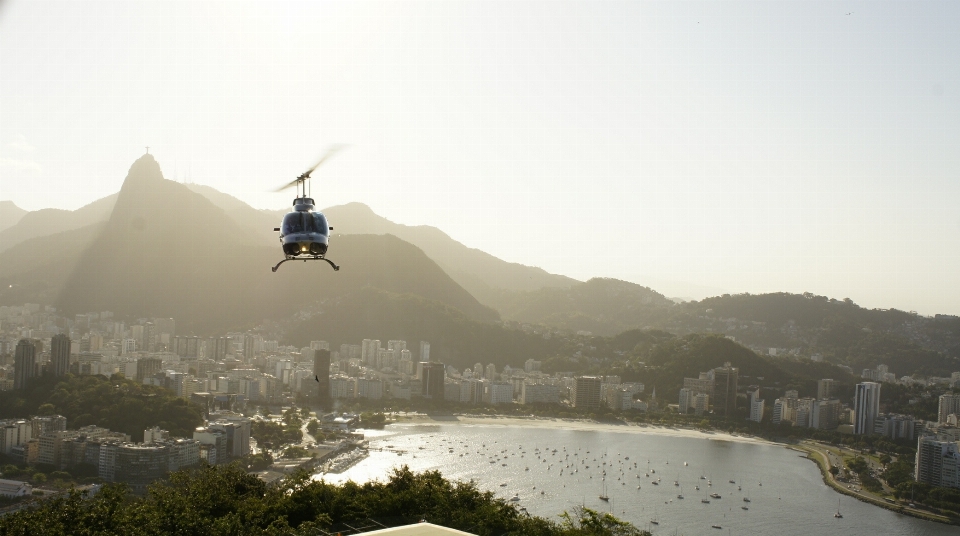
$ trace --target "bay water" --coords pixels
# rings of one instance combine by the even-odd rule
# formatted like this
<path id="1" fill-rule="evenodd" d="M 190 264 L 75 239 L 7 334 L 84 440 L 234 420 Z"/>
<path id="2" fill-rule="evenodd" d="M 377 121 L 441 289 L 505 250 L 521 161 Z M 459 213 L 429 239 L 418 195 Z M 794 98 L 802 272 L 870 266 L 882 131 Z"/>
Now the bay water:
<path id="1" fill-rule="evenodd" d="M 406 465 L 415 471 L 438 470 L 448 479 L 474 482 L 481 488 L 513 502 L 531 514 L 553 519 L 581 505 L 608 512 L 656 534 L 769 534 L 807 536 L 815 534 L 874 536 L 879 534 L 914 535 L 960 535 L 960 528 L 909 517 L 841 495 L 824 484 L 816 464 L 784 446 L 725 435 L 630 426 L 577 429 L 540 422 L 535 426 L 492 423 L 391 424 L 385 430 L 363 430 L 370 444 L 370 456 L 341 474 L 315 475 L 329 482 L 386 480 L 393 468 Z M 842 518 L 837 520 L 838 499 Z"/>

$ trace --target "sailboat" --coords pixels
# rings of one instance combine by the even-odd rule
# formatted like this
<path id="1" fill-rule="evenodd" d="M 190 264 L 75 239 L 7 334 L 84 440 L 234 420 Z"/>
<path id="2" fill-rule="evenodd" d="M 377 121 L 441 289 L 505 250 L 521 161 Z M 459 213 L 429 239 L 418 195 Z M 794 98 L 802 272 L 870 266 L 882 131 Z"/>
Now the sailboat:
<path id="1" fill-rule="evenodd" d="M 838 519 L 843 518 L 843 516 L 840 511 L 840 500 L 838 497 L 838 507 L 837 511 L 834 515 L 834 517 Z"/>
<path id="2" fill-rule="evenodd" d="M 600 495 L 599 494 L 599 499 L 605 501 L 609 501 L 609 497 L 606 492 L 606 486 L 604 481 L 603 488 L 603 489 Z"/>
<path id="3" fill-rule="evenodd" d="M 682 491 L 682 485 L 680 488 L 680 492 L 677 497 L 677 499 L 684 499 L 684 497 Z"/>

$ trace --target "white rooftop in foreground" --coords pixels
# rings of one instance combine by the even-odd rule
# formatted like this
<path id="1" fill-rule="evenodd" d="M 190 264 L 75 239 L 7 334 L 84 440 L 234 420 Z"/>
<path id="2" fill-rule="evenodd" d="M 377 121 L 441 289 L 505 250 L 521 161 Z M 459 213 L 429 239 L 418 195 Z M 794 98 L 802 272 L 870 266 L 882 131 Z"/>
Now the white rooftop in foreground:
<path id="1" fill-rule="evenodd" d="M 475 536 L 470 533 L 435 525 L 428 523 L 417 523 L 417 524 L 385 529 L 363 533 L 363 536 L 374 535 L 407 536 L 445 536 L 458 535 Z"/>

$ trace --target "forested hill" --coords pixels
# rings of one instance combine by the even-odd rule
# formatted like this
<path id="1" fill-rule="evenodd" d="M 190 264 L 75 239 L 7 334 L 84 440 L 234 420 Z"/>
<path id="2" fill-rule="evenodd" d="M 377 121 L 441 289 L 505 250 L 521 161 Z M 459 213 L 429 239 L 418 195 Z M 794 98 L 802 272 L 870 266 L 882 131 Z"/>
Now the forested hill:
<path id="1" fill-rule="evenodd" d="M 366 338 L 377 338 L 384 341 L 394 339 L 405 340 L 411 343 L 422 340 L 430 341 L 430 359 L 441 361 L 459 368 L 471 367 L 477 362 L 494 363 L 500 371 L 505 364 L 521 368 L 526 359 L 543 359 L 576 351 L 576 341 L 561 337 L 545 338 L 539 334 L 508 328 L 499 323 L 482 322 L 468 317 L 460 311 L 435 300 L 429 300 L 417 295 L 393 293 L 371 287 L 367 287 L 338 295 L 298 314 L 286 330 L 285 338 L 295 345 L 306 346 L 311 340 L 324 339 L 335 348 L 344 343 L 355 344 Z"/>
<path id="2" fill-rule="evenodd" d="M 565 288 L 543 288 L 534 291 L 501 293 L 494 305 L 500 312 L 503 318 L 527 323 L 538 324 L 574 331 L 588 331 L 594 334 L 611 336 L 626 330 L 660 324 L 667 318 L 675 307 L 673 302 L 652 289 L 624 281 L 607 278 L 596 278 Z"/>
<path id="3" fill-rule="evenodd" d="M 722 333 L 752 347 L 773 348 L 806 356 L 820 354 L 826 361 L 852 366 L 855 370 L 887 364 L 897 376 L 918 373 L 928 375 L 947 375 L 960 369 L 960 319 L 953 317 L 930 318 L 898 310 L 865 309 L 848 300 L 839 300 L 811 294 L 756 294 L 727 295 L 681 304 L 656 326 L 676 333 Z"/>
<path id="4" fill-rule="evenodd" d="M 0 419 L 56 414 L 66 417 L 68 427 L 73 430 L 91 424 L 127 434 L 138 442 L 145 429 L 158 426 L 169 431 L 175 437 L 189 437 L 194 429 L 203 422 L 201 408 L 177 396 L 170 390 L 140 383 L 117 376 L 110 378 L 94 375 L 56 377 L 44 374 L 29 381 L 26 389 L 0 392 Z"/>

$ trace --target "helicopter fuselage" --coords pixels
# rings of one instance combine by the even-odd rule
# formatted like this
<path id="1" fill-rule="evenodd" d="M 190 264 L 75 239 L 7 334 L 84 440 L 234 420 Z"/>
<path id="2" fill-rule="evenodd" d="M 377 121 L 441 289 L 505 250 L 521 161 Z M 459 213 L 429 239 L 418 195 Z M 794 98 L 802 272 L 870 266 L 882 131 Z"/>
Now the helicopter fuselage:
<path id="1" fill-rule="evenodd" d="M 293 257 L 301 255 L 314 256 L 321 256 L 326 254 L 329 242 L 329 226 L 325 217 L 321 212 L 314 210 L 314 202 L 312 198 L 295 198 L 293 210 L 285 215 L 280 228 L 280 239 L 284 254 Z"/>

